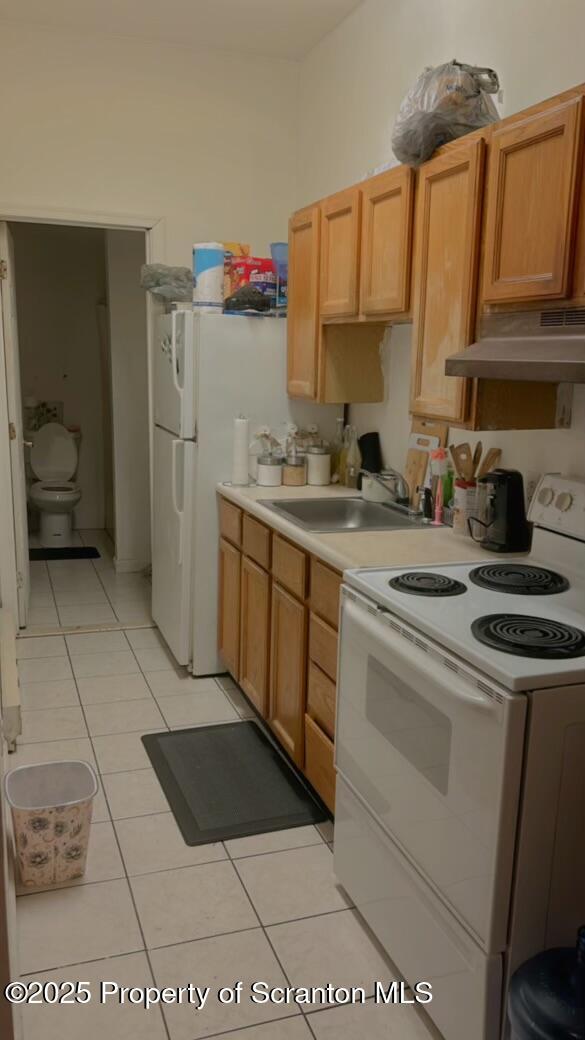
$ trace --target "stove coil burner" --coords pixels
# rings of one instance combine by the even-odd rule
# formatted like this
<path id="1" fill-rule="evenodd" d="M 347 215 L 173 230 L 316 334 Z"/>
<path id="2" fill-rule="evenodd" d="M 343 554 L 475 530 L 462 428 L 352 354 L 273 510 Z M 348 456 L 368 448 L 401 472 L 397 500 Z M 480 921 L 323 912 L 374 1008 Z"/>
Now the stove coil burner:
<path id="1" fill-rule="evenodd" d="M 431 597 L 442 597 L 459 595 L 466 592 L 467 588 L 463 583 L 444 575 L 431 572 L 414 571 L 402 574 L 390 580 L 389 586 L 395 590 L 408 594 Z"/>
<path id="2" fill-rule="evenodd" d="M 499 564 L 495 563 L 481 566 L 474 569 L 469 573 L 470 580 L 479 587 L 499 592 L 521 595 L 543 595 L 559 593 L 565 591 L 570 587 L 568 581 L 561 575 L 553 571 L 535 566 L 511 563 Z"/>
<path id="3" fill-rule="evenodd" d="M 543 618 L 511 614 L 492 614 L 478 618 L 472 623 L 471 630 L 476 639 L 483 644 L 506 653 L 526 657 L 545 659 L 567 659 L 585 656 L 585 632 L 566 624 Z"/>

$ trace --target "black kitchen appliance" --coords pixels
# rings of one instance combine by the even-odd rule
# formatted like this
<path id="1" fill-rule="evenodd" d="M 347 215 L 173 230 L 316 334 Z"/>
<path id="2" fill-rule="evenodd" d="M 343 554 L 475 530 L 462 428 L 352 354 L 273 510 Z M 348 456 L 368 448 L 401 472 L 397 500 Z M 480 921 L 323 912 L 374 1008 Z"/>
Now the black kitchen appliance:
<path id="1" fill-rule="evenodd" d="M 519 471 L 498 468 L 489 472 L 478 480 L 478 516 L 468 520 L 470 532 L 476 541 L 485 549 L 492 552 L 513 553 L 526 552 L 530 550 L 532 538 L 532 524 L 526 519 L 523 479 Z M 475 524 L 482 528 L 482 537 L 476 537 Z"/>

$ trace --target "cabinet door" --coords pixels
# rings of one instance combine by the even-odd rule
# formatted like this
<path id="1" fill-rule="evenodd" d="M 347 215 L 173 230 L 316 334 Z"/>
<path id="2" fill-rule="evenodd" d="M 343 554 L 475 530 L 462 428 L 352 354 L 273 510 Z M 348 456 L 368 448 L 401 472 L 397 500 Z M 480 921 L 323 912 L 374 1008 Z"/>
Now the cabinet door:
<path id="1" fill-rule="evenodd" d="M 270 687 L 269 722 L 278 739 L 295 763 L 302 767 L 304 754 L 304 742 L 303 725 L 305 705 L 307 629 L 307 608 L 274 581 L 272 587 Z"/>
<path id="2" fill-rule="evenodd" d="M 350 317 L 358 314 L 359 244 L 361 198 L 359 188 L 352 188 L 339 193 L 321 202 L 321 217 L 320 312 L 323 317 Z"/>
<path id="3" fill-rule="evenodd" d="M 241 553 L 224 539 L 220 539 L 219 546 L 219 604 L 218 649 L 226 667 L 236 681 L 239 680 L 240 611 L 241 567 Z"/>
<path id="4" fill-rule="evenodd" d="M 293 397 L 315 398 L 317 394 L 317 383 L 319 336 L 319 270 L 320 214 L 318 205 L 300 211 L 292 216 L 289 222 L 288 313 L 287 318 L 288 353 L 288 394 Z"/>
<path id="5" fill-rule="evenodd" d="M 362 187 L 362 222 L 360 268 L 360 312 L 367 316 L 405 312 L 409 307 L 414 171 L 409 167 L 401 166 L 374 177 Z"/>
<path id="6" fill-rule="evenodd" d="M 413 361 L 411 410 L 414 414 L 459 422 L 465 422 L 468 404 L 468 380 L 445 376 L 445 358 L 461 350 L 471 342 L 474 333 L 484 148 L 484 140 L 476 138 L 451 149 L 420 167 L 415 220 L 415 281 L 413 327 Z"/>
<path id="7" fill-rule="evenodd" d="M 570 271 L 577 177 L 581 139 L 582 98 L 573 98 L 556 107 L 507 125 L 493 133 L 490 143 L 483 299 L 487 302 L 523 301 L 564 297 L 570 293 Z"/>
<path id="8" fill-rule="evenodd" d="M 583 169 L 578 187 L 579 209 L 574 262 L 573 271 L 572 298 L 581 306 L 585 305 L 585 171 Z"/>
<path id="9" fill-rule="evenodd" d="M 267 715 L 269 658 L 270 610 L 270 576 L 245 555 L 242 559 L 241 573 L 240 658 L 240 685 L 264 719 Z"/>

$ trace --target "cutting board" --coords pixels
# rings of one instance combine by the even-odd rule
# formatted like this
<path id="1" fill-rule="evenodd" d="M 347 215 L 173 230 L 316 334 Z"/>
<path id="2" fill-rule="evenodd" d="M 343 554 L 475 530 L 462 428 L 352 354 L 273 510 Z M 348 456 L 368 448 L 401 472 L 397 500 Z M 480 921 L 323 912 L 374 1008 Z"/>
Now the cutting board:
<path id="1" fill-rule="evenodd" d="M 438 446 L 442 447 L 446 447 L 448 442 L 449 428 L 447 424 L 425 419 L 415 417 L 412 421 L 411 430 L 411 434 L 414 433 L 438 438 Z"/>
<path id="2" fill-rule="evenodd" d="M 410 491 L 410 503 L 412 508 L 418 509 L 420 497 L 417 487 L 422 486 L 425 482 L 429 460 L 429 451 L 437 447 L 446 447 L 449 433 L 449 428 L 447 424 L 414 417 L 412 423 L 404 475 Z"/>

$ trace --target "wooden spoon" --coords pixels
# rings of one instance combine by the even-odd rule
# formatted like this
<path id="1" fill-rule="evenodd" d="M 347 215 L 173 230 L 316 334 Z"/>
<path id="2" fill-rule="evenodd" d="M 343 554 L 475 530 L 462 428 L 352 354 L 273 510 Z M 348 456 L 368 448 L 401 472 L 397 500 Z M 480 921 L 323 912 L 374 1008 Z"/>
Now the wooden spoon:
<path id="1" fill-rule="evenodd" d="M 502 453 L 501 449 L 497 448 L 492 448 L 487 452 L 482 461 L 477 474 L 480 478 L 485 475 L 499 465 Z"/>
<path id="2" fill-rule="evenodd" d="M 479 466 L 483 448 L 482 442 L 478 441 L 475 448 L 473 455 L 472 464 L 472 478 L 476 477 Z"/>
<path id="3" fill-rule="evenodd" d="M 459 477 L 464 480 L 469 481 L 473 479 L 473 471 L 472 473 L 473 460 L 470 446 L 468 442 L 450 447 L 450 452 L 453 459 L 456 471 Z"/>

